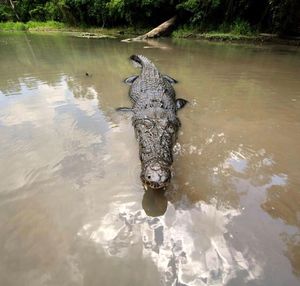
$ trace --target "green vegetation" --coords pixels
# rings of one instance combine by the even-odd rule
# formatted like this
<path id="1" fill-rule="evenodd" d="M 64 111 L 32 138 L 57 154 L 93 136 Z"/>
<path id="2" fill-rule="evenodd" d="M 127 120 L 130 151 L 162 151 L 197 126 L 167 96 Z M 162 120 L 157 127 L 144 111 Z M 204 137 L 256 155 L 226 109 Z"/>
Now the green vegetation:
<path id="1" fill-rule="evenodd" d="M 21 22 L 27 24 L 16 23 L 15 25 L 9 24 L 1 24 L 2 29 L 14 29 L 23 30 L 39 27 L 45 29 L 49 28 L 60 29 L 65 26 L 56 22 L 63 23 L 68 26 L 85 27 L 93 26 L 111 28 L 111 27 L 134 26 L 139 28 L 151 27 L 155 26 L 174 15 L 178 15 L 178 23 L 179 29 L 174 35 L 178 37 L 194 31 L 205 33 L 215 31 L 226 34 L 251 36 L 255 32 L 275 33 L 292 35 L 299 34 L 300 12 L 300 0 L 178 0 L 5 0 L 0 2 L 0 22 Z M 39 22 L 34 26 L 33 22 L 28 23 L 30 20 Z M 46 22 L 44 28 L 40 22 Z"/>
<path id="2" fill-rule="evenodd" d="M 184 26 L 179 28 L 174 31 L 173 30 L 172 37 L 177 38 L 186 38 L 191 37 L 199 33 L 199 30 L 190 28 L 186 26 Z"/>
<path id="3" fill-rule="evenodd" d="M 229 33 L 231 33 L 234 35 L 242 35 L 249 36 L 254 34 L 254 32 L 251 28 L 249 23 L 246 22 L 239 19 L 233 23 L 229 28 Z M 226 29 L 223 31 L 226 32 Z"/>
<path id="4" fill-rule="evenodd" d="M 214 39 L 233 40 L 251 38 L 257 36 L 257 31 L 253 30 L 250 25 L 246 22 L 239 19 L 230 25 L 225 24 L 221 24 L 217 29 L 213 30 L 209 30 L 204 32 L 198 29 L 192 28 L 185 26 L 179 28 L 172 33 L 172 36 L 176 38 L 185 38 L 199 36 L 209 39 Z"/>
<path id="5" fill-rule="evenodd" d="M 251 41 L 249 40 L 254 41 L 258 40 L 258 37 L 254 36 L 240 35 L 229 33 L 224 33 L 212 32 L 208 32 L 210 33 L 205 33 L 197 35 L 195 35 L 199 38 L 206 39 L 206 40 L 223 41 Z"/>
<path id="6" fill-rule="evenodd" d="M 30 21 L 26 23 L 26 25 L 27 29 L 35 29 L 50 30 L 52 29 L 57 30 L 65 28 L 66 26 L 65 24 L 60 22 L 54 21 L 38 22 L 40 21 Z"/>
<path id="7" fill-rule="evenodd" d="M 25 24 L 20 22 L 14 22 L 8 21 L 10 22 L 1 22 L 0 25 L 0 30 L 9 31 L 23 31 L 27 30 L 27 28 Z"/>
<path id="8" fill-rule="evenodd" d="M 7 31 L 16 31 L 35 30 L 58 30 L 66 28 L 66 26 L 64 23 L 53 21 L 40 22 L 34 21 L 30 21 L 26 23 L 9 21 L 7 22 L 0 22 L 0 30 Z"/>

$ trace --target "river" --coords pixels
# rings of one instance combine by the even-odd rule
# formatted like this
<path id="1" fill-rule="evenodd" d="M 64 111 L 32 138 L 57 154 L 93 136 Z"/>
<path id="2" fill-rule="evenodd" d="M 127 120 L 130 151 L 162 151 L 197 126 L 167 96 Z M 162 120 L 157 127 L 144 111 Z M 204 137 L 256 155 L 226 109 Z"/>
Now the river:
<path id="1" fill-rule="evenodd" d="M 85 39 L 58 34 L 0 33 L 0 280 L 0 285 L 11 286 L 71 285 L 94 286 L 128 285 L 137 286 L 175 285 L 179 286 L 228 285 L 297 286 L 300 282 L 300 49 L 295 47 L 265 45 L 261 46 L 212 43 L 194 40 L 162 40 L 145 43 L 123 43 L 116 39 Z M 180 81 L 174 86 L 178 96 L 187 99 L 190 103 L 177 113 L 182 124 L 174 150 L 173 179 L 166 193 L 144 191 L 139 177 L 140 167 L 138 148 L 129 114 L 117 113 L 115 107 L 129 106 L 128 87 L 121 80 L 139 72 L 128 59 L 131 54 L 142 54 L 150 58 L 162 71 Z"/>

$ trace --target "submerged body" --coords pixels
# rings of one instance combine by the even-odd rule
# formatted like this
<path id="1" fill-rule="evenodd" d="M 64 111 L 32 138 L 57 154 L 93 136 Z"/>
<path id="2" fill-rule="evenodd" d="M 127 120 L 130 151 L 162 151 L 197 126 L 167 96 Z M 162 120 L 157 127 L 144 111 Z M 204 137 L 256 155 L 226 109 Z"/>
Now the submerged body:
<path id="1" fill-rule="evenodd" d="M 130 85 L 129 96 L 133 102 L 132 113 L 133 111 L 132 121 L 139 144 L 139 153 L 142 166 L 141 178 L 146 187 L 148 186 L 154 189 L 160 189 L 166 187 L 171 178 L 171 173 L 170 168 L 173 162 L 173 156 L 172 152 L 180 122 L 176 114 L 177 110 L 184 106 L 188 102 L 182 99 L 177 99 L 172 84 L 177 82 L 169 76 L 161 74 L 152 62 L 145 57 L 133 55 L 131 59 L 142 67 L 141 72 L 139 76 L 132 76 L 124 81 Z"/>

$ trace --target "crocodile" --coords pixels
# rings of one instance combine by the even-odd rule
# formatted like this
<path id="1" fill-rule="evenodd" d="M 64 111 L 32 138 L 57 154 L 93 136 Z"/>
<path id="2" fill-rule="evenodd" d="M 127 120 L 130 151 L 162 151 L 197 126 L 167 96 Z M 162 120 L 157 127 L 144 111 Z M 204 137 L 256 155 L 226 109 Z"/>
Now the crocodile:
<path id="1" fill-rule="evenodd" d="M 125 107 L 118 108 L 119 111 L 132 111 L 132 123 L 134 127 L 136 137 L 139 144 L 139 154 L 141 162 L 141 179 L 145 189 L 166 189 L 171 179 L 171 166 L 173 162 L 173 149 L 177 136 L 177 132 L 181 124 L 176 112 L 183 107 L 187 102 L 185 99 L 177 98 L 173 86 L 178 81 L 167 75 L 162 75 L 153 63 L 147 57 L 140 55 L 133 55 L 129 58 L 138 66 L 141 67 L 140 75 L 130 76 L 123 81 L 130 86 L 129 91 L 129 96 L 133 104 L 131 108 Z"/>

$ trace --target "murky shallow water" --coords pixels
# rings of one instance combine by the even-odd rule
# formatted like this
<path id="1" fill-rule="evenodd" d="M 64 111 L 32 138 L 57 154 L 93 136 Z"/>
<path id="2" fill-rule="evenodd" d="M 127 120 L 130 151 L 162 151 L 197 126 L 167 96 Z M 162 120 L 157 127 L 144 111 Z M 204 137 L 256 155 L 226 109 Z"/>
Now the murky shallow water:
<path id="1" fill-rule="evenodd" d="M 0 39 L 0 259 L 0 285 L 238 285 L 299 285 L 300 275 L 300 165 L 300 51 L 294 48 L 223 45 L 191 41 L 138 43 L 125 44 L 115 40 L 90 40 L 54 35 L 1 34 Z M 181 81 L 175 87 L 178 95 L 189 100 L 190 104 L 178 113 L 183 125 L 175 148 L 174 177 L 167 194 L 144 193 L 139 178 L 140 166 L 137 146 L 129 116 L 115 113 L 114 108 L 128 105 L 127 88 L 121 80 L 136 72 L 127 59 L 133 53 L 144 54 L 153 60 L 162 71 Z"/>

